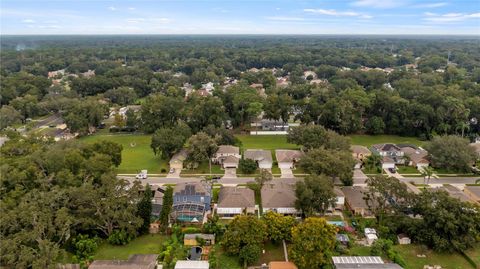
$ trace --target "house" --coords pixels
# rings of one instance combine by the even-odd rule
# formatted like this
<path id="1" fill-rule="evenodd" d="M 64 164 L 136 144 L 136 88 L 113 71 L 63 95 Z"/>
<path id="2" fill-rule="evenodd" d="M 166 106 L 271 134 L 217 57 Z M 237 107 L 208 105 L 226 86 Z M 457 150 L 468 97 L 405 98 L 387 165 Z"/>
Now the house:
<path id="1" fill-rule="evenodd" d="M 457 188 L 451 185 L 447 184 L 444 185 L 440 187 L 432 188 L 429 190 L 434 191 L 446 191 L 450 197 L 458 199 L 463 202 L 473 202 L 468 195 Z"/>
<path id="2" fill-rule="evenodd" d="M 215 88 L 212 82 L 207 82 L 209 83 L 203 84 L 202 85 L 201 89 L 206 91 L 210 94 L 212 94 L 212 92 L 213 92 Z"/>
<path id="3" fill-rule="evenodd" d="M 187 246 L 196 246 L 201 245 L 197 242 L 197 238 L 200 238 L 204 240 L 205 241 L 205 245 L 214 245 L 215 243 L 215 235 L 213 234 L 206 234 L 197 233 L 193 234 L 185 234 L 184 237 L 184 245 Z"/>
<path id="4" fill-rule="evenodd" d="M 404 153 L 401 149 L 401 148 L 394 144 L 390 143 L 385 143 L 387 144 L 379 144 L 373 145 L 371 149 L 372 153 L 377 154 L 378 154 L 383 157 L 388 157 L 392 159 L 395 163 L 396 164 L 402 164 L 404 160 L 403 159 Z"/>
<path id="5" fill-rule="evenodd" d="M 348 245 L 349 243 L 349 238 L 347 234 L 336 234 L 336 241 L 344 245 Z"/>
<path id="6" fill-rule="evenodd" d="M 281 214 L 288 215 L 298 215 L 300 212 L 295 208 L 295 204 L 296 198 L 294 189 L 292 185 L 286 184 L 268 184 L 263 187 L 261 191 L 262 203 L 263 212 L 273 211 Z"/>
<path id="7" fill-rule="evenodd" d="M 82 75 L 82 76 L 86 78 L 90 78 L 95 76 L 95 70 L 89 70 L 80 74 Z"/>
<path id="8" fill-rule="evenodd" d="M 367 245 L 370 246 L 377 240 L 378 240 L 378 238 L 376 230 L 372 228 L 365 228 L 364 231 L 364 233 L 366 240 Z"/>
<path id="9" fill-rule="evenodd" d="M 130 256 L 128 260 L 96 260 L 92 262 L 88 268 L 91 269 L 157 269 L 158 264 L 157 260 L 159 255 L 157 254 L 136 254 Z"/>
<path id="10" fill-rule="evenodd" d="M 185 93 L 185 97 L 189 96 L 194 90 L 193 86 L 189 83 L 184 83 L 182 87 L 181 88 Z"/>
<path id="11" fill-rule="evenodd" d="M 153 196 L 152 201 L 152 216 L 154 216 L 158 218 L 162 209 L 163 202 L 164 190 L 163 189 L 159 187 L 155 187 Z"/>
<path id="12" fill-rule="evenodd" d="M 174 269 L 209 269 L 209 262 L 207 261 L 194 261 L 184 260 L 180 260 L 176 262 Z"/>
<path id="13" fill-rule="evenodd" d="M 255 196 L 253 190 L 248 188 L 230 187 L 221 187 L 218 197 L 218 201 L 216 211 L 220 218 L 232 218 L 237 215 L 246 214 L 254 214 L 256 209 L 255 204 Z"/>
<path id="14" fill-rule="evenodd" d="M 193 202 L 203 204 L 206 208 L 210 208 L 211 198 L 210 192 L 202 183 L 198 182 L 191 182 L 189 183 L 180 183 L 175 185 L 173 192 L 173 204 L 179 204 L 187 202 Z"/>
<path id="15" fill-rule="evenodd" d="M 383 156 L 381 161 L 382 169 L 386 169 L 395 168 L 396 166 L 396 161 L 392 158 L 388 156 Z"/>
<path id="16" fill-rule="evenodd" d="M 353 156 L 356 161 L 355 169 L 356 168 L 361 168 L 362 165 L 364 161 L 367 157 L 371 155 L 371 152 L 367 147 L 359 145 L 353 145 L 350 147 Z"/>
<path id="17" fill-rule="evenodd" d="M 421 147 L 417 147 L 413 145 L 398 145 L 404 153 L 404 157 L 408 157 L 409 161 L 408 165 L 416 167 L 418 170 L 422 170 L 424 167 L 428 167 L 430 165 L 430 161 L 428 159 L 428 152 L 422 148 Z"/>
<path id="18" fill-rule="evenodd" d="M 405 234 L 399 234 L 397 237 L 398 242 L 400 245 L 404 245 L 411 244 L 411 239 Z"/>
<path id="19" fill-rule="evenodd" d="M 65 69 L 61 69 L 61 70 L 52 71 L 48 72 L 48 78 L 53 78 L 58 76 L 59 75 L 63 75 L 61 76 L 65 75 Z"/>
<path id="20" fill-rule="evenodd" d="M 324 79 L 313 79 L 308 82 L 310 83 L 308 84 L 313 85 L 328 84 L 328 80 Z"/>
<path id="21" fill-rule="evenodd" d="M 363 217 L 373 217 L 371 212 L 368 207 L 366 202 L 364 199 L 364 193 L 366 189 L 360 186 L 346 186 L 341 189 L 345 196 L 345 204 L 348 209 L 355 215 L 360 215 Z"/>
<path id="22" fill-rule="evenodd" d="M 260 121 L 261 129 L 264 131 L 287 131 L 289 128 L 289 124 L 279 120 L 273 120 L 263 119 Z"/>
<path id="23" fill-rule="evenodd" d="M 296 265 L 294 263 L 286 261 L 270 261 L 268 265 L 268 269 L 298 269 Z"/>
<path id="24" fill-rule="evenodd" d="M 302 158 L 304 154 L 302 151 L 298 150 L 275 150 L 275 154 L 279 169 L 291 169 L 295 168 L 295 164 Z"/>
<path id="25" fill-rule="evenodd" d="M 260 169 L 271 169 L 273 164 L 271 153 L 272 152 L 268 150 L 254 149 L 247 149 L 244 153 L 244 157 L 247 159 L 251 159 L 255 161 Z"/>
<path id="26" fill-rule="evenodd" d="M 345 195 L 340 188 L 335 186 L 334 188 L 334 192 L 336 196 L 335 210 L 340 210 L 341 212 L 344 208 L 345 202 Z"/>
<path id="27" fill-rule="evenodd" d="M 332 258 L 335 269 L 402 269 L 402 267 L 397 264 L 393 263 L 384 263 L 381 257 L 377 256 L 333 256 Z"/>
<path id="28" fill-rule="evenodd" d="M 188 155 L 188 151 L 185 149 L 183 149 L 173 155 L 169 162 L 170 169 L 171 168 L 178 170 L 182 170 L 183 168 L 183 163 L 186 159 Z"/>
<path id="29" fill-rule="evenodd" d="M 463 191 L 464 191 L 465 195 L 467 195 L 470 199 L 471 200 L 476 202 L 480 204 L 480 186 L 466 186 Z"/>
<path id="30" fill-rule="evenodd" d="M 220 145 L 212 161 L 214 163 L 220 164 L 223 168 L 238 168 L 239 159 L 241 158 L 239 147 L 237 147 L 229 145 Z"/>
<path id="31" fill-rule="evenodd" d="M 280 88 L 285 88 L 289 86 L 290 84 L 288 80 L 288 78 L 284 77 L 278 77 L 276 80 L 276 86 Z"/>

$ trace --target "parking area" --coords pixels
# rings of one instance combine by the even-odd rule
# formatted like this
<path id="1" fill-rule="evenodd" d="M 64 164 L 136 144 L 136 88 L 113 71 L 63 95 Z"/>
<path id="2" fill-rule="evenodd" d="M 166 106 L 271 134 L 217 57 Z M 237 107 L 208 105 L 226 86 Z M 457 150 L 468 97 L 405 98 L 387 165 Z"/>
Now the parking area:
<path id="1" fill-rule="evenodd" d="M 237 177 L 236 172 L 236 168 L 225 168 L 225 173 L 223 177 L 224 178 L 235 178 Z"/>

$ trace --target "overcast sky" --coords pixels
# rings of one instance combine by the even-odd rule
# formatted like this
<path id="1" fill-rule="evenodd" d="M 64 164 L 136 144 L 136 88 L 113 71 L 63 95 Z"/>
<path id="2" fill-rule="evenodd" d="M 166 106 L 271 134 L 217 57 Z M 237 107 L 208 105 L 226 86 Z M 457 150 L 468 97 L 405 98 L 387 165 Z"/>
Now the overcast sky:
<path id="1" fill-rule="evenodd" d="M 287 0 L 169 0 L 52 0 L 2 0 L 0 11 L 0 34 L 422 34 L 435 34 L 480 35 L 480 0 L 321 0 L 317 1 Z"/>

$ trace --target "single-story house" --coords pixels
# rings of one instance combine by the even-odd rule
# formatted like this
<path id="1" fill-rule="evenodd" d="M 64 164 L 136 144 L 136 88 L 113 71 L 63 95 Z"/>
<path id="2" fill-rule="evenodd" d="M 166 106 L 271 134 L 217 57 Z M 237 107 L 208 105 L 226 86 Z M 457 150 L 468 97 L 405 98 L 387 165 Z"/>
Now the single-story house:
<path id="1" fill-rule="evenodd" d="M 208 234 L 197 233 L 193 234 L 185 234 L 184 237 L 184 245 L 187 246 L 197 246 L 200 244 L 197 242 L 197 238 L 200 238 L 204 240 L 205 241 L 205 245 L 214 245 L 215 243 L 215 235 L 213 234 Z"/>
<path id="2" fill-rule="evenodd" d="M 281 214 L 288 215 L 297 215 L 300 213 L 295 207 L 295 203 L 296 199 L 294 188 L 292 185 L 286 184 L 268 184 L 263 187 L 261 191 L 262 203 L 263 212 L 273 211 Z"/>
<path id="3" fill-rule="evenodd" d="M 136 254 L 130 256 L 128 260 L 96 260 L 92 262 L 88 268 L 91 269 L 133 269 L 131 268 L 138 269 L 156 269 L 158 264 L 157 259 L 159 255 L 157 254 Z"/>
<path id="4" fill-rule="evenodd" d="M 275 150 L 276 159 L 278 164 L 279 169 L 291 169 L 295 168 L 295 164 L 302 158 L 304 154 L 302 151 L 298 150 Z"/>
<path id="5" fill-rule="evenodd" d="M 350 148 L 352 152 L 352 154 L 356 162 L 355 167 L 356 168 L 361 168 L 364 161 L 367 157 L 371 155 L 371 152 L 367 147 L 359 145 L 352 145 Z"/>
<path id="6" fill-rule="evenodd" d="M 341 189 L 345 196 L 345 204 L 352 213 L 356 215 L 360 215 L 363 217 L 373 217 L 372 213 L 369 209 L 365 200 L 364 199 L 364 192 L 367 190 L 363 187 L 359 186 L 346 186 Z"/>
<path id="7" fill-rule="evenodd" d="M 386 169 L 395 168 L 396 166 L 396 161 L 390 157 L 388 156 L 383 156 L 381 162 L 382 165 L 382 169 Z"/>
<path id="8" fill-rule="evenodd" d="M 332 258 L 335 269 L 402 269 L 402 267 L 397 264 L 393 263 L 384 263 L 381 257 L 377 256 L 334 256 Z"/>
<path id="9" fill-rule="evenodd" d="M 429 166 L 430 165 L 430 161 L 428 159 L 428 152 L 422 148 L 414 146 L 415 145 L 409 145 L 407 146 L 401 146 L 401 150 L 404 152 L 404 156 L 408 157 L 411 161 L 407 165 L 413 166 L 420 170 L 425 167 Z"/>
<path id="10" fill-rule="evenodd" d="M 240 151 L 239 147 L 237 147 L 229 145 L 220 145 L 215 155 L 212 160 L 214 164 L 215 163 L 219 164 L 224 168 L 238 168 L 238 164 L 240 157 L 241 159 Z"/>
<path id="11" fill-rule="evenodd" d="M 255 149 L 247 149 L 244 153 L 244 157 L 247 159 L 251 159 L 255 161 L 260 169 L 271 169 L 273 164 L 272 158 L 271 151 L 267 150 Z"/>
<path id="12" fill-rule="evenodd" d="M 246 214 L 254 214 L 256 209 L 255 204 L 255 200 L 254 191 L 248 188 L 230 187 L 221 187 L 218 197 L 218 201 L 216 211 L 220 218 L 232 218 L 237 215 Z"/>
<path id="13" fill-rule="evenodd" d="M 334 188 L 334 192 L 336 196 L 336 198 L 335 209 L 338 210 L 342 211 L 344 209 L 345 203 L 345 195 L 340 188 L 335 186 Z"/>
<path id="14" fill-rule="evenodd" d="M 286 261 L 270 261 L 268 265 L 268 269 L 298 269 L 296 265 L 294 263 Z"/>
<path id="15" fill-rule="evenodd" d="M 182 170 L 183 168 L 183 163 L 186 159 L 188 155 L 188 151 L 185 149 L 183 149 L 173 155 L 169 162 L 170 169 L 171 168 L 173 168 L 177 170 Z"/>
<path id="16" fill-rule="evenodd" d="M 411 244 L 411 239 L 405 234 L 400 234 L 397 236 L 398 242 L 401 245 Z"/>
<path id="17" fill-rule="evenodd" d="M 463 202 L 473 202 L 470 198 L 470 197 L 466 195 L 467 194 L 463 192 L 457 188 L 451 185 L 447 184 L 443 185 L 444 186 L 434 188 L 430 188 L 431 191 L 446 191 L 450 197 L 458 199 Z"/>
<path id="18" fill-rule="evenodd" d="M 463 191 L 471 200 L 476 202 L 480 204 L 480 186 L 466 186 Z"/>
<path id="19" fill-rule="evenodd" d="M 403 157 L 404 153 L 401 149 L 401 148 L 394 144 L 390 143 L 386 143 L 384 144 L 377 144 L 372 146 L 371 150 L 373 154 L 378 154 L 383 157 L 388 157 L 392 159 L 395 163 L 396 164 L 402 164 L 404 161 Z"/>
<path id="20" fill-rule="evenodd" d="M 152 204 L 152 216 L 159 217 L 161 212 L 163 203 L 164 191 L 163 189 L 159 187 L 155 187 L 153 191 Z"/>
<path id="21" fill-rule="evenodd" d="M 210 209 L 211 198 L 211 194 L 203 184 L 199 182 L 194 182 L 192 183 L 180 183 L 175 186 L 173 192 L 173 204 L 171 216 L 175 219 L 179 221 L 190 222 L 203 222 L 204 213 Z"/>
<path id="22" fill-rule="evenodd" d="M 194 261 L 184 260 L 180 260 L 176 262 L 174 269 L 209 269 L 209 262 L 207 261 Z"/>

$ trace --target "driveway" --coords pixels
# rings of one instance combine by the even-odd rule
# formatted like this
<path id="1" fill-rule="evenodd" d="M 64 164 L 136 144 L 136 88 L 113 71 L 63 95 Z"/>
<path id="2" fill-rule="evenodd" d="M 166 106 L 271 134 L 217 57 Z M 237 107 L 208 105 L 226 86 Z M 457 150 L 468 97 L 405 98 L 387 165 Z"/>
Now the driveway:
<path id="1" fill-rule="evenodd" d="M 365 175 L 361 169 L 354 169 L 354 173 L 353 177 L 354 185 L 363 185 L 367 184 L 365 182 L 368 177 Z"/>
<path id="2" fill-rule="evenodd" d="M 224 178 L 237 178 L 236 172 L 236 168 L 225 168 L 225 173 L 223 177 Z"/>
<path id="3" fill-rule="evenodd" d="M 280 169 L 281 171 L 281 178 L 294 178 L 293 171 L 290 169 L 286 168 L 282 168 Z"/>
<path id="4" fill-rule="evenodd" d="M 181 169 L 175 169 L 173 173 L 171 173 L 169 172 L 166 177 L 169 178 L 180 178 Z"/>

